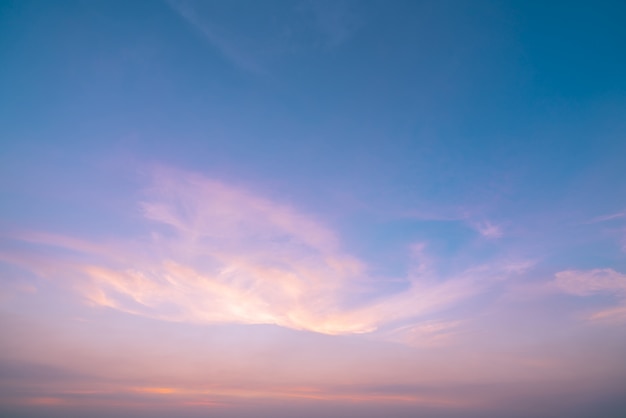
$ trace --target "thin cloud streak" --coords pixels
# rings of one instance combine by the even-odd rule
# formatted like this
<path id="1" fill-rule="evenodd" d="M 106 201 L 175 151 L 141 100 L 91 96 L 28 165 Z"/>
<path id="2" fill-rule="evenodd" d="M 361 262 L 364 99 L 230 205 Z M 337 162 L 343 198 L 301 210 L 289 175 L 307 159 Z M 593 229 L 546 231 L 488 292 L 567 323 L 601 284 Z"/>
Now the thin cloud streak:
<path id="1" fill-rule="evenodd" d="M 212 46 L 216 49 L 227 59 L 237 67 L 246 71 L 259 74 L 264 72 L 260 65 L 250 54 L 245 52 L 220 31 L 219 27 L 203 19 L 194 9 L 189 2 L 185 2 L 176 0 L 167 0 L 166 3 L 187 23 L 196 31 Z"/>
<path id="2" fill-rule="evenodd" d="M 621 219 L 626 217 L 626 212 L 620 212 L 616 213 L 607 215 L 599 216 L 589 221 L 588 223 L 598 223 L 610 221 L 618 219 Z"/>

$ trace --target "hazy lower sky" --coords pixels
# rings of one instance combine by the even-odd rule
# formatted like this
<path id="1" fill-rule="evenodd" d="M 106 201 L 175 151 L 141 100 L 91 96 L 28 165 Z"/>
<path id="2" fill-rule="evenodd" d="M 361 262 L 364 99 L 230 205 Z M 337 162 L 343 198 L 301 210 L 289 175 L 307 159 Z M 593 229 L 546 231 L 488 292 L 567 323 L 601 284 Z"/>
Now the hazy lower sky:
<path id="1" fill-rule="evenodd" d="M 0 415 L 10 417 L 413 418 L 590 417 L 621 418 L 626 412 L 626 5 L 623 1 L 419 1 L 270 0 L 4 1 L 0 1 Z"/>

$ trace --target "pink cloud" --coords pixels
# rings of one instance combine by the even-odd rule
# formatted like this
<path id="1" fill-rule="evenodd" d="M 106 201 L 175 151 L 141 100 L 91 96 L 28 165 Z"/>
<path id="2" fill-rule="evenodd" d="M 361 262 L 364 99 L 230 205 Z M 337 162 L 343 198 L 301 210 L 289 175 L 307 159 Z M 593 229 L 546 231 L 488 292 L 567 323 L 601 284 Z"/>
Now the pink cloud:
<path id="1" fill-rule="evenodd" d="M 554 284 L 560 290 L 567 293 L 579 296 L 588 296 L 601 293 L 615 295 L 619 300 L 618 305 L 614 306 L 595 312 L 588 316 L 588 319 L 595 321 L 614 322 L 621 322 L 626 320 L 626 275 L 618 272 L 612 269 L 596 269 L 585 271 L 578 271 L 570 270 L 557 273 Z"/>
<path id="2" fill-rule="evenodd" d="M 398 342 L 406 345 L 420 348 L 427 347 L 438 347 L 450 344 L 459 332 L 459 328 L 464 321 L 447 321 L 431 320 L 405 326 L 395 329 L 385 336 L 387 340 Z"/>
<path id="3" fill-rule="evenodd" d="M 564 292 L 581 296 L 586 296 L 601 292 L 606 292 L 618 294 L 626 294 L 626 275 L 619 273 L 612 269 L 595 269 L 593 270 L 583 271 L 569 270 L 556 273 L 556 285 Z"/>
<path id="4" fill-rule="evenodd" d="M 17 235 L 19 239 L 43 245 L 63 248 L 88 257 L 73 257 L 14 254 L 7 259 L 43 276 L 67 282 L 91 304 L 164 320 L 197 323 L 273 324 L 289 328 L 331 334 L 361 333 L 374 331 L 382 325 L 407 320 L 445 309 L 483 291 L 495 281 L 520 272 L 519 264 L 513 270 L 510 263 L 479 266 L 443 280 L 434 273 L 426 256 L 424 244 L 414 245 L 411 252 L 418 264 L 404 279 L 408 284 L 408 290 L 379 297 L 374 279 L 369 276 L 367 264 L 344 251 L 336 234 L 317 220 L 289 206 L 193 173 L 161 167 L 154 170 L 151 187 L 146 188 L 141 206 L 149 236 L 121 238 L 115 241 L 95 243 L 87 240 L 51 234 L 33 233 Z M 346 303 L 358 296 L 361 304 Z"/>

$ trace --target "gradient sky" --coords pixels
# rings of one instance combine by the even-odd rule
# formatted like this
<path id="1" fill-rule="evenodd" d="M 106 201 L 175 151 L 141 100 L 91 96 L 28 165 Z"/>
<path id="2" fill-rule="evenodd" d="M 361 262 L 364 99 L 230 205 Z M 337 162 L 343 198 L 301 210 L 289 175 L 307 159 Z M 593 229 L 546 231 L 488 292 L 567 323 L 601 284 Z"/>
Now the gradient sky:
<path id="1" fill-rule="evenodd" d="M 622 1 L 299 1 L 69 1 L 0 1 L 0 415 L 10 417 L 356 417 L 487 418 L 514 417 L 624 417 L 626 406 L 626 4 Z"/>

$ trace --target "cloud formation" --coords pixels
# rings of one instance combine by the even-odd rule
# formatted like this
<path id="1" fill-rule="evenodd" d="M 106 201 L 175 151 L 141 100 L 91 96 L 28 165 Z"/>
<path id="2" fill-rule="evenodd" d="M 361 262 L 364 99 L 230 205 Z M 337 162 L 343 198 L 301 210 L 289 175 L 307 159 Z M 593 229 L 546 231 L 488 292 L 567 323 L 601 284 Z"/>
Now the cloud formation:
<path id="1" fill-rule="evenodd" d="M 20 234 L 21 240 L 66 250 L 72 253 L 46 258 L 42 255 L 3 257 L 41 275 L 70 282 L 90 303 L 163 320 L 202 323 L 273 324 L 289 328 L 331 334 L 364 333 L 388 324 L 403 326 L 423 315 L 439 311 L 479 293 L 496 281 L 526 269 L 528 265 L 507 263 L 477 266 L 441 281 L 424 257 L 422 244 L 416 266 L 407 273 L 405 290 L 390 294 L 375 287 L 386 279 L 370 277 L 366 263 L 344 252 L 335 233 L 311 217 L 292 208 L 239 188 L 192 173 L 161 167 L 153 171 L 151 186 L 145 190 L 140 206 L 149 234 L 139 237 L 129 237 L 106 243 L 96 243 L 69 237 L 38 233 Z"/>
<path id="2" fill-rule="evenodd" d="M 502 237 L 503 232 L 501 227 L 492 223 L 488 221 L 482 222 L 476 222 L 472 223 L 473 228 L 482 236 L 489 239 L 493 239 Z"/>
<path id="3" fill-rule="evenodd" d="M 589 318 L 593 320 L 610 320 L 619 321 L 626 320 L 626 275 L 609 268 L 605 269 L 596 269 L 585 271 L 568 270 L 556 273 L 555 284 L 563 292 L 579 296 L 590 296 L 596 294 L 609 294 L 615 296 L 620 300 L 619 305 L 593 313 Z"/>

